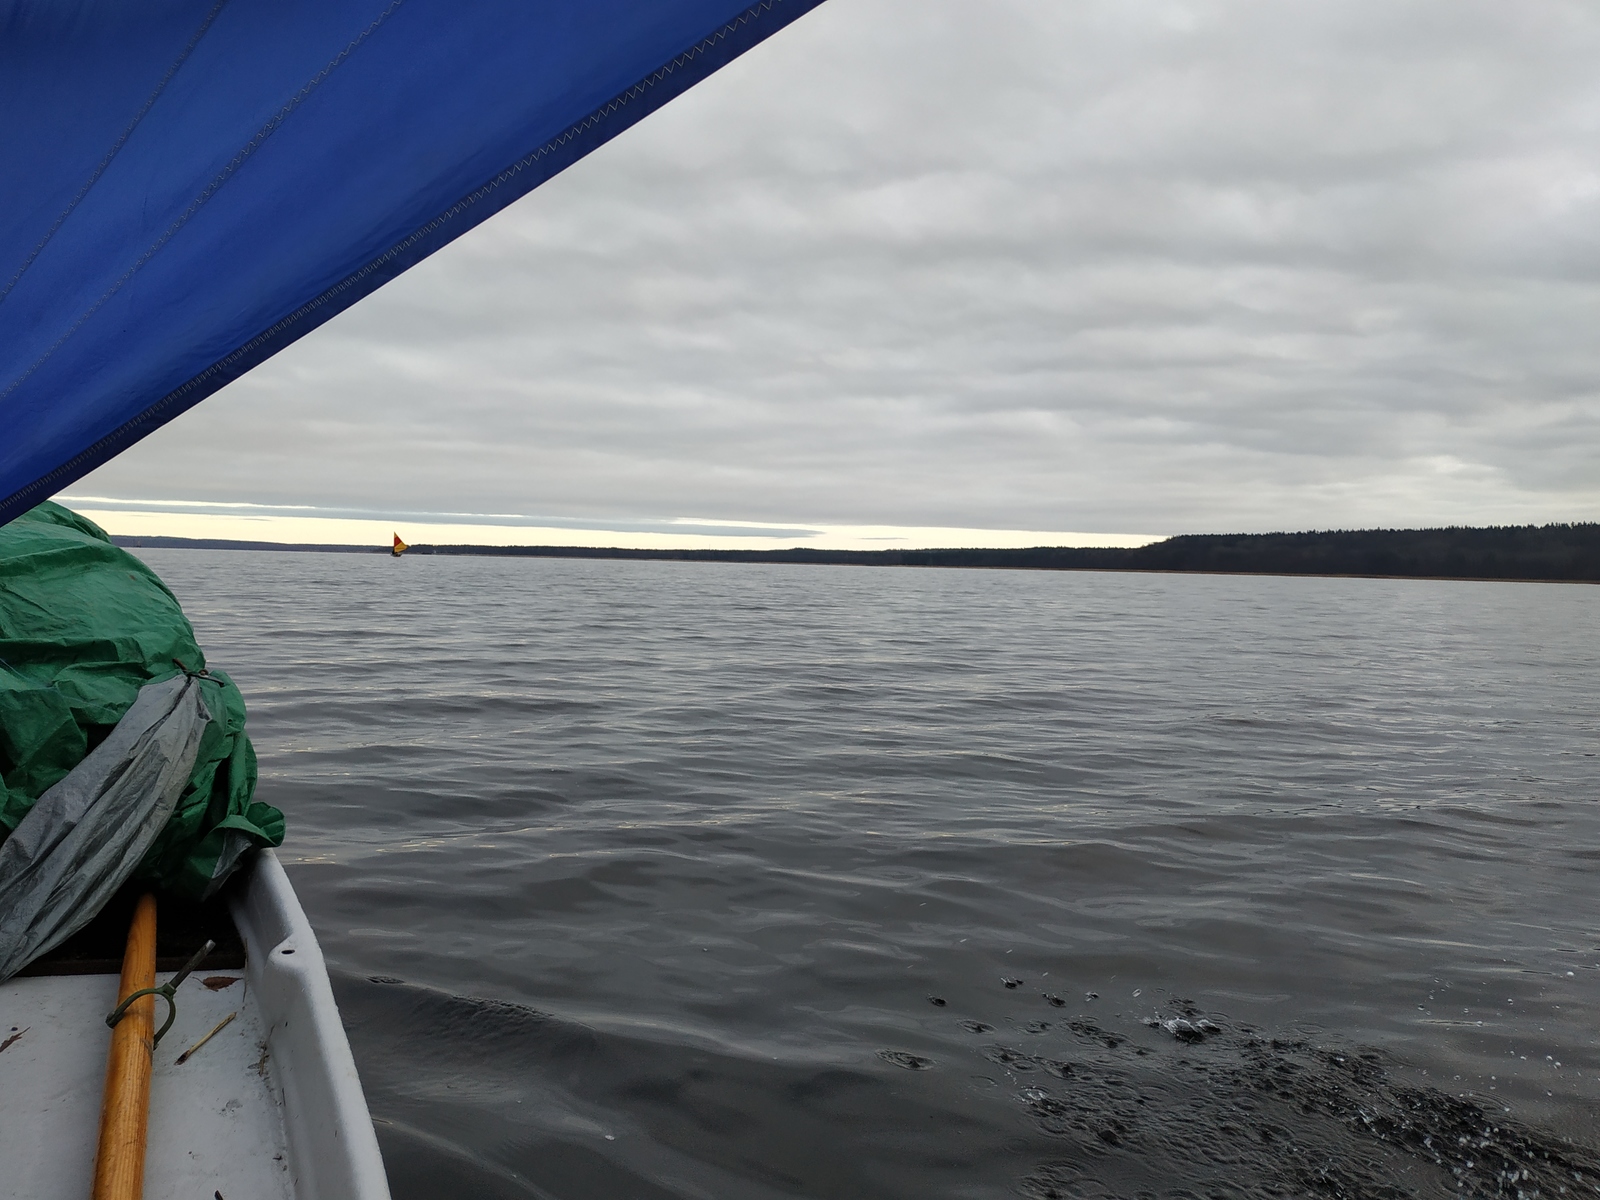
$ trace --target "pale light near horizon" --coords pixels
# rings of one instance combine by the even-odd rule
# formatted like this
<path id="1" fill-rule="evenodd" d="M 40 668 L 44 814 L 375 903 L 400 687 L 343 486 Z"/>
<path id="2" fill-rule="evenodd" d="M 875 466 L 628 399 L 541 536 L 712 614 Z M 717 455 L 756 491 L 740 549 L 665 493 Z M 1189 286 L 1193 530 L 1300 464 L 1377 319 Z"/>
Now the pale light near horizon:
<path id="1" fill-rule="evenodd" d="M 885 550 L 890 549 L 1074 547 L 1133 547 L 1160 540 L 1161 535 L 927 527 L 844 525 L 771 526 L 757 523 L 681 518 L 647 523 L 645 528 L 610 528 L 594 523 L 552 525 L 496 522 L 492 515 L 452 520 L 445 513 L 424 521 L 409 515 L 356 517 L 291 513 L 248 504 L 144 501 L 67 494 L 55 498 L 115 536 L 138 538 L 172 537 L 299 544 L 388 546 L 394 533 L 411 544 L 512 546 L 531 545 L 645 549 L 719 549 L 776 550 L 797 547 L 830 550 Z"/>

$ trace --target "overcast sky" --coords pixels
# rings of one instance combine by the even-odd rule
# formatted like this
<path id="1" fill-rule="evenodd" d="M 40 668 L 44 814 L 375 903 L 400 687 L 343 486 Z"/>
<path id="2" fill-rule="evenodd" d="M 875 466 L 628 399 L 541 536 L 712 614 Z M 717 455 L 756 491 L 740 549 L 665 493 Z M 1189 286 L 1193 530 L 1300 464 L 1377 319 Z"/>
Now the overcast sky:
<path id="1" fill-rule="evenodd" d="M 674 518 L 1156 533 L 1600 519 L 1600 5 L 1546 0 L 1091 0 L 830 0 L 826 5 L 69 491 L 113 497 L 307 504 L 337 509 L 529 514 L 614 521 Z"/>

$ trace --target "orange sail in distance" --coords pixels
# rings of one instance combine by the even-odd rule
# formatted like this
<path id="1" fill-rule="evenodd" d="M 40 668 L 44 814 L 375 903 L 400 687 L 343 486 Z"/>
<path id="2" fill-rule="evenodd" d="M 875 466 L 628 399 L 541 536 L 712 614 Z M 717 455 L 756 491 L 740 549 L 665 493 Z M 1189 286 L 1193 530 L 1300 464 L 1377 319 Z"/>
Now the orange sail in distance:
<path id="1" fill-rule="evenodd" d="M 394 533 L 393 542 L 392 556 L 398 558 L 410 547 L 399 537 L 398 533 Z"/>

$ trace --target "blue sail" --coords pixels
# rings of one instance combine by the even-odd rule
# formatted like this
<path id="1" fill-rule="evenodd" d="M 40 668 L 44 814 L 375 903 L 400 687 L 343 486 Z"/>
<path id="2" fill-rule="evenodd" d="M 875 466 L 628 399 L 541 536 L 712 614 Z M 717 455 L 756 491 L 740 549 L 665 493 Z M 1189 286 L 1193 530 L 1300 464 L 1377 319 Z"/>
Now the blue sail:
<path id="1" fill-rule="evenodd" d="M 268 0 L 0 0 L 0 524 L 42 501 L 504 207 L 820 2 L 811 0 Z"/>

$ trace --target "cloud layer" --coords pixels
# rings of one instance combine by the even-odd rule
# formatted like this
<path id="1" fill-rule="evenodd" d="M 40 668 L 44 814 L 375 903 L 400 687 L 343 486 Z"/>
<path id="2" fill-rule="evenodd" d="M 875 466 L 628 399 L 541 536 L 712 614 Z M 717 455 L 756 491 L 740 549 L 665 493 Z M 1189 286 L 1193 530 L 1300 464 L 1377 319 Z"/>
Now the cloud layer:
<path id="1" fill-rule="evenodd" d="M 835 0 L 84 482 L 74 492 L 429 511 L 1166 532 L 1600 519 L 1600 8 L 1541 0 L 1216 0 L 1206 3 Z"/>

